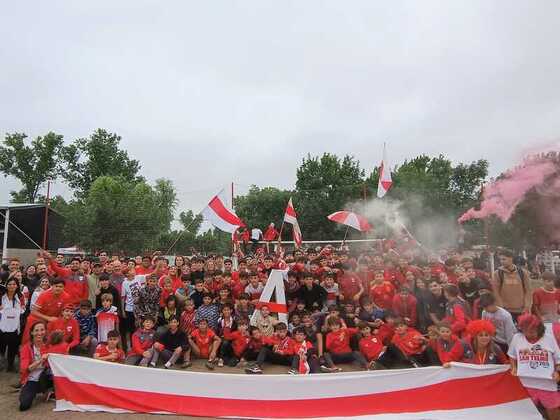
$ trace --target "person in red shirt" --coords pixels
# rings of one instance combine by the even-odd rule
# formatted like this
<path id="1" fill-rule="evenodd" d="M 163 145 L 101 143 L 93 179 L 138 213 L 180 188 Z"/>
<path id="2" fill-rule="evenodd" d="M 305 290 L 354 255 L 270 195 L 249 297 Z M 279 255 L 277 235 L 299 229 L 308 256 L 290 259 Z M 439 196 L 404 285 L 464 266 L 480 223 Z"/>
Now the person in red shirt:
<path id="1" fill-rule="evenodd" d="M 191 357 L 201 358 L 202 359 L 208 359 L 206 363 L 206 367 L 212 370 L 217 362 L 216 358 L 217 352 L 221 342 L 221 340 L 208 325 L 208 321 L 203 318 L 198 321 L 197 328 L 193 331 L 189 337 L 189 342 L 191 350 Z M 186 363 L 191 361 L 189 360 L 185 360 Z"/>
<path id="2" fill-rule="evenodd" d="M 427 339 L 421 333 L 414 329 L 409 327 L 403 319 L 401 318 L 395 320 L 395 333 L 392 339 L 391 344 L 383 355 L 378 361 L 383 366 L 390 367 L 396 364 L 405 365 L 416 367 L 433 364 L 434 360 L 433 350 L 427 348 Z"/>
<path id="3" fill-rule="evenodd" d="M 339 286 L 340 292 L 339 297 L 342 302 L 353 302 L 357 303 L 364 292 L 364 288 L 362 284 L 361 279 L 354 273 L 346 271 L 347 272 L 339 272 L 338 279 Z"/>
<path id="4" fill-rule="evenodd" d="M 557 322 L 559 317 L 560 290 L 556 289 L 554 282 L 555 280 L 555 275 L 549 271 L 542 274 L 543 286 L 537 289 L 533 293 L 533 299 L 532 312 L 543 320 L 543 322 Z"/>
<path id="5" fill-rule="evenodd" d="M 320 372 L 318 355 L 311 342 L 307 340 L 307 333 L 305 327 L 301 326 L 294 329 L 293 334 L 292 347 L 293 345 L 293 354 L 292 365 L 289 374 L 302 374 L 315 373 Z"/>
<path id="6" fill-rule="evenodd" d="M 406 286 L 401 286 L 398 294 L 393 297 L 392 306 L 392 311 L 396 316 L 404 319 L 410 327 L 416 327 L 417 323 L 417 301 L 415 297 L 410 292 L 409 288 Z"/>
<path id="7" fill-rule="evenodd" d="M 63 331 L 55 330 L 50 333 L 47 346 L 47 353 L 51 354 L 61 354 L 65 355 L 69 354 L 69 343 L 64 340 L 64 335 Z"/>
<path id="8" fill-rule="evenodd" d="M 81 270 L 81 260 L 78 258 L 73 258 L 68 268 L 61 267 L 51 256 L 49 252 L 44 252 L 43 255 L 49 262 L 49 266 L 56 274 L 60 278 L 65 281 L 65 290 L 70 296 L 70 303 L 77 307 L 81 300 L 88 299 L 89 295 L 89 288 L 87 276 Z"/>
<path id="9" fill-rule="evenodd" d="M 61 316 L 63 308 L 67 304 L 72 303 L 72 299 L 70 295 L 65 292 L 65 281 L 59 278 L 56 278 L 51 281 L 51 288 L 43 292 L 31 308 L 31 313 L 28 318 L 24 332 L 22 336 L 22 345 L 29 341 L 31 326 L 37 321 L 43 321 L 47 323 L 55 321 Z"/>
<path id="10" fill-rule="evenodd" d="M 53 331 L 60 331 L 63 335 L 63 342 L 68 344 L 69 351 L 80 344 L 80 328 L 78 322 L 73 316 L 73 305 L 69 304 L 66 304 L 62 312 L 62 316 L 54 321 L 49 323 L 47 328 L 47 332 L 50 336 Z"/>
<path id="11" fill-rule="evenodd" d="M 233 331 L 227 327 L 223 332 L 224 338 L 220 350 L 221 357 L 226 365 L 234 367 L 243 359 L 244 354 L 248 348 L 251 337 L 249 333 L 249 325 L 246 319 L 240 319 L 237 323 L 237 330 Z"/>
<path id="12" fill-rule="evenodd" d="M 456 336 L 452 334 L 451 325 L 444 321 L 437 328 L 438 338 L 430 341 L 431 348 L 435 351 L 442 366 L 446 368 L 451 367 L 450 362 L 457 362 L 461 361 L 464 355 L 464 348 L 462 343 Z"/>
<path id="13" fill-rule="evenodd" d="M 468 303 L 463 300 L 459 297 L 459 288 L 453 284 L 448 284 L 444 290 L 444 295 L 447 300 L 445 318 L 442 320 L 449 323 L 451 327 L 452 333 L 459 337 L 463 336 L 467 324 L 470 319 L 470 311 L 468 307 Z"/>
<path id="14" fill-rule="evenodd" d="M 355 362 L 359 364 L 361 368 L 367 369 L 369 363 L 359 351 L 353 351 L 350 346 L 351 337 L 358 332 L 358 328 L 343 328 L 342 321 L 338 318 L 333 317 L 328 319 L 327 326 L 330 332 L 326 335 L 326 352 L 324 354 L 325 365 L 321 365 L 321 370 L 326 372 L 341 371 L 334 363 L 350 363 Z"/>
<path id="15" fill-rule="evenodd" d="M 94 359 L 111 362 L 122 363 L 125 359 L 125 355 L 124 351 L 120 347 L 120 334 L 117 330 L 113 330 L 108 332 L 107 337 L 107 342 L 98 345 L 94 354 Z"/>
<path id="16" fill-rule="evenodd" d="M 154 330 L 155 321 L 150 317 L 146 317 L 142 322 L 142 328 L 140 328 L 133 333 L 131 337 L 131 343 L 132 345 L 127 356 L 125 363 L 131 365 L 137 365 L 147 367 L 153 356 L 153 348 L 155 331 Z"/>
<path id="17" fill-rule="evenodd" d="M 362 337 L 359 342 L 359 349 L 369 363 L 368 368 L 373 369 L 377 368 L 376 362 L 382 354 L 386 351 L 387 347 L 383 343 L 382 339 L 378 335 L 378 329 L 374 330 L 373 333 L 371 328 L 368 323 L 363 321 L 358 324 L 358 327 Z"/>
<path id="18" fill-rule="evenodd" d="M 376 271 L 375 274 L 374 281 L 370 289 L 369 295 L 372 301 L 379 307 L 384 310 L 391 309 L 393 303 L 393 299 L 395 295 L 395 288 L 392 283 L 388 282 L 384 280 L 384 276 L 382 271 Z"/>
<path id="19" fill-rule="evenodd" d="M 276 364 L 291 366 L 293 359 L 293 344 L 292 340 L 288 335 L 288 329 L 286 323 L 280 322 L 275 325 L 275 333 L 271 336 L 263 338 L 264 345 L 261 349 L 257 357 L 256 363 L 246 369 L 246 373 L 253 374 L 258 374 L 262 373 L 262 367 L 265 361 Z"/>
<path id="20" fill-rule="evenodd" d="M 135 269 L 136 276 L 137 275 L 146 275 L 151 274 L 154 270 L 152 266 L 152 261 L 151 257 L 147 256 L 143 256 L 142 259 L 141 265 L 137 265 Z"/>
<path id="21" fill-rule="evenodd" d="M 45 343 L 46 326 L 43 320 L 36 320 L 30 324 L 27 344 L 22 345 L 20 351 L 20 382 L 22 386 L 19 396 L 19 411 L 27 411 L 32 405 L 37 393 L 47 391 L 52 388 L 52 379 L 48 373 L 47 356 L 48 358 L 47 347 Z"/>

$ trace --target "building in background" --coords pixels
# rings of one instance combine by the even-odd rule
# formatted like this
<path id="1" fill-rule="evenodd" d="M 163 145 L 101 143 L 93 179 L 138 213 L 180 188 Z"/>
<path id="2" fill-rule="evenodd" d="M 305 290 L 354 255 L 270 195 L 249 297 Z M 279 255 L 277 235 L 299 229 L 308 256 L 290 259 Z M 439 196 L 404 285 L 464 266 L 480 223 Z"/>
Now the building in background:
<path id="1" fill-rule="evenodd" d="M 14 257 L 20 258 L 25 265 L 29 264 L 34 262 L 38 251 L 38 245 L 42 246 L 44 237 L 45 219 L 46 214 L 45 210 L 46 204 L 0 204 L 0 245 L 2 249 L 2 263 L 6 263 L 9 258 Z M 48 209 L 47 231 L 47 237 L 46 248 L 49 250 L 55 250 L 59 247 L 63 246 L 63 229 L 64 217 L 51 208 Z"/>

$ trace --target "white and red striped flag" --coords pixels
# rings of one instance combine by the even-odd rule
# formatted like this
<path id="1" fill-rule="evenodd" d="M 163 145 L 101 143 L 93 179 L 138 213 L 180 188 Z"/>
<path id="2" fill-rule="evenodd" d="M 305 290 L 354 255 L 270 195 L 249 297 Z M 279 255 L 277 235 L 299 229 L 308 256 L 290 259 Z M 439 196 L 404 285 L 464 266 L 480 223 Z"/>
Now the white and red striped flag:
<path id="1" fill-rule="evenodd" d="M 284 222 L 292 225 L 293 235 L 293 239 L 298 249 L 301 245 L 303 240 L 302 235 L 297 219 L 297 215 L 294 208 L 291 197 L 290 197 L 285 213 L 284 218 Z"/>
<path id="2" fill-rule="evenodd" d="M 212 198 L 207 206 L 201 212 L 205 220 L 209 221 L 213 226 L 225 232 L 233 233 L 240 227 L 244 227 L 245 225 L 243 221 L 236 215 L 234 211 L 225 204 L 225 200 L 223 197 L 223 189 L 220 193 Z"/>
<path id="3" fill-rule="evenodd" d="M 391 172 L 387 157 L 386 149 L 386 145 L 384 143 L 383 152 L 383 158 L 379 170 L 379 179 L 378 184 L 377 197 L 380 198 L 384 197 L 391 187 L 393 182 L 392 181 Z"/>
<path id="4" fill-rule="evenodd" d="M 393 420 L 397 419 L 420 420 L 473 420 L 486 418 L 496 420 L 537 420 L 542 419 L 518 377 L 509 374 L 509 366 L 495 365 L 480 366 L 453 363 L 450 368 L 432 367 L 427 368 L 303 375 L 245 375 L 152 369 L 108 362 L 77 356 L 50 354 L 48 361 L 53 373 L 56 399 L 56 411 L 82 411 L 120 413 L 163 413 L 218 418 L 268 419 L 281 420 L 296 419 L 333 420 Z"/>

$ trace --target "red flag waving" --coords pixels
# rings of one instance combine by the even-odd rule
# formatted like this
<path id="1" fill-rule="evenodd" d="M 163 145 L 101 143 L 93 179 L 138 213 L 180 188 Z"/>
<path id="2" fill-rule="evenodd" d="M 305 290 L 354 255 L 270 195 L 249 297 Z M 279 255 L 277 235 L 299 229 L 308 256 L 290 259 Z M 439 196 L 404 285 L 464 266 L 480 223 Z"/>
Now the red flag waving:
<path id="1" fill-rule="evenodd" d="M 297 220 L 297 216 L 292 202 L 292 198 L 290 198 L 285 212 L 284 218 L 284 222 L 292 225 L 293 231 L 293 239 L 295 243 L 298 248 L 302 245 L 302 236 L 300 228 Z"/>

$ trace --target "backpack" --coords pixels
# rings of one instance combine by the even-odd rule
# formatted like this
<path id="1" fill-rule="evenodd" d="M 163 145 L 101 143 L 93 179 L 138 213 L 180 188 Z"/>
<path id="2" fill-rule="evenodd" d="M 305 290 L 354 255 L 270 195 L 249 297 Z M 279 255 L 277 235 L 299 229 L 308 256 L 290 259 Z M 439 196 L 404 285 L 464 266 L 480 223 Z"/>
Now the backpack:
<path id="1" fill-rule="evenodd" d="M 516 266 L 516 268 L 518 275 L 521 280 L 522 285 L 524 294 L 528 291 L 526 289 L 525 278 L 525 274 L 523 270 L 523 269 L 518 266 Z M 502 290 L 504 281 L 504 274 L 503 270 L 499 269 L 496 271 L 498 272 L 499 282 L 500 291 Z"/>

